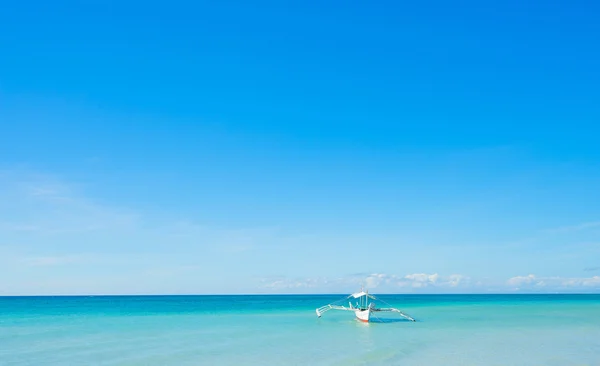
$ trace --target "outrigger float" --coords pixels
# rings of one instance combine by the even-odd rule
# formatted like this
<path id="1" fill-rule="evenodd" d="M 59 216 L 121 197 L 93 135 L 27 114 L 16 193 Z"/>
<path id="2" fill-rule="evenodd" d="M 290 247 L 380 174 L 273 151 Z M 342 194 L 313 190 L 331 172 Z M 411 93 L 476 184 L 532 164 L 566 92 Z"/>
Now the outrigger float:
<path id="1" fill-rule="evenodd" d="M 413 322 L 417 320 L 398 309 L 392 307 L 384 308 L 379 308 L 375 307 L 375 303 L 369 300 L 377 300 L 385 303 L 385 301 L 376 298 L 368 293 L 368 289 L 366 292 L 361 290 L 362 291 L 352 294 L 340 301 L 344 301 L 350 299 L 358 299 L 353 305 L 352 300 L 348 301 L 349 306 L 337 305 L 334 303 L 326 305 L 316 309 L 316 313 L 319 318 L 326 312 L 330 310 L 336 310 L 353 311 L 357 319 L 363 322 L 369 322 L 373 317 L 378 318 L 374 313 L 385 312 L 391 312 L 399 314 L 402 317 Z"/>

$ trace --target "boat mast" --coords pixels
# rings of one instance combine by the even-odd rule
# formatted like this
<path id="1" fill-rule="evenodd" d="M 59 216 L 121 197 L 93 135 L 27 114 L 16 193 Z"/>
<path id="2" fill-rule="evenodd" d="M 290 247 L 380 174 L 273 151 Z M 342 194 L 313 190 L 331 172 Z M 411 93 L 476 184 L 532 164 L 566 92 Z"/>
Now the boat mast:
<path id="1" fill-rule="evenodd" d="M 359 300 L 360 302 L 360 306 L 361 310 L 364 309 L 364 299 L 362 295 Z M 361 293 L 364 293 L 364 289 L 362 285 L 361 286 Z"/>

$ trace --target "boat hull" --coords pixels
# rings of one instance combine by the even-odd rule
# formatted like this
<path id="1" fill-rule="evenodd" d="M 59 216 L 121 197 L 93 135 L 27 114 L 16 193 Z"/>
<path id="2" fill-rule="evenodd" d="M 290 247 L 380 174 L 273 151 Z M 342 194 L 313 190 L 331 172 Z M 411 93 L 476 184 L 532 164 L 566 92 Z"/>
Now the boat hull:
<path id="1" fill-rule="evenodd" d="M 360 321 L 365 322 L 369 322 L 370 316 L 371 311 L 368 309 L 366 310 L 356 310 L 355 312 L 356 318 Z"/>

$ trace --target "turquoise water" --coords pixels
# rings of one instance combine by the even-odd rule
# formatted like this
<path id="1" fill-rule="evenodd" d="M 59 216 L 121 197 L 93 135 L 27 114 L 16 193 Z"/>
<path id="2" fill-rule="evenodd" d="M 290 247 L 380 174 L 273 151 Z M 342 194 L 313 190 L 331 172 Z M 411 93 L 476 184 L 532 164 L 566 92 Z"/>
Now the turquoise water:
<path id="1" fill-rule="evenodd" d="M 0 297 L 0 365 L 389 365 L 600 365 L 600 295 L 380 295 L 383 300 L 417 318 L 415 323 L 388 316 L 383 323 L 366 324 L 355 321 L 352 313 L 329 311 L 320 320 L 313 311 L 317 307 L 339 299 L 342 295 L 278 296 L 158 296 L 72 297 Z"/>

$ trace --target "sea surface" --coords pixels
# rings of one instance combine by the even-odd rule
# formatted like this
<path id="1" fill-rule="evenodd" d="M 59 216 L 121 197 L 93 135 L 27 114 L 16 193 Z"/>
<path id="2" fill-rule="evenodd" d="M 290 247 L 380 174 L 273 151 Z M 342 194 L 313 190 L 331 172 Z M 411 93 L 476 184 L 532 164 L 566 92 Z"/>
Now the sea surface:
<path id="1" fill-rule="evenodd" d="M 380 295 L 379 307 L 389 303 L 416 318 L 417 322 L 403 321 L 392 315 L 380 316 L 380 322 L 366 324 L 355 321 L 353 313 L 331 310 L 318 319 L 314 308 L 341 299 L 344 295 L 250 295 L 246 296 L 111 296 L 89 297 L 0 297 L 0 365 L 341 365 L 600 365 L 600 295 Z"/>

